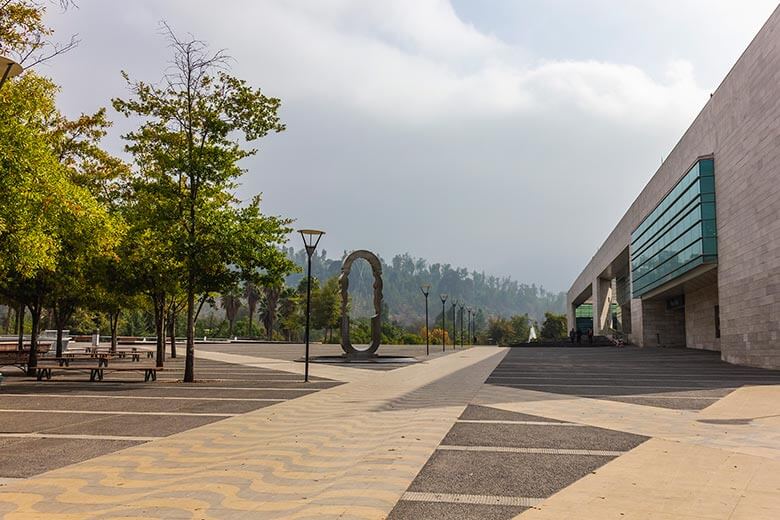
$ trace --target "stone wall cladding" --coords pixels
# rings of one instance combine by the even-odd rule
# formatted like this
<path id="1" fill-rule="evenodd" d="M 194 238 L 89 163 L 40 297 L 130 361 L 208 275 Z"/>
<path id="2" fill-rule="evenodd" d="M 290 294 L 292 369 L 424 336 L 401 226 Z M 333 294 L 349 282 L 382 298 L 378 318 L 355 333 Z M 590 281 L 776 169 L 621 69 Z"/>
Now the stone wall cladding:
<path id="1" fill-rule="evenodd" d="M 686 334 L 685 311 L 681 309 L 667 310 L 665 300 L 642 301 L 643 338 L 641 346 L 683 347 L 686 343 Z"/>
<path id="2" fill-rule="evenodd" d="M 721 349 L 723 359 L 735 363 L 780 369 L 780 7 L 775 11 L 720 85 L 704 108 L 570 289 L 568 295 L 569 302 L 582 292 L 620 253 L 630 241 L 630 233 L 685 173 L 698 157 L 713 153 L 715 162 L 718 232 L 718 278 L 721 320 Z M 638 318 L 634 313 L 632 322 L 636 325 Z"/>
<path id="3" fill-rule="evenodd" d="M 691 292 L 685 294 L 685 312 L 686 346 L 691 348 L 720 351 L 720 339 L 716 337 L 715 306 L 719 305 L 717 284 Z"/>

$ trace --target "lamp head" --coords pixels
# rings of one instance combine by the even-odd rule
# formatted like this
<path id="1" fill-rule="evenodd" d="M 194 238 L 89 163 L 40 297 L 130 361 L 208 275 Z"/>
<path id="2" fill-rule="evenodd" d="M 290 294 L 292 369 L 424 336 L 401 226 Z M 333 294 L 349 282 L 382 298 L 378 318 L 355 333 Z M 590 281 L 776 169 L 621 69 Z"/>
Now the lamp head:
<path id="1" fill-rule="evenodd" d="M 431 284 L 422 284 L 420 287 L 420 288 L 422 292 L 426 297 L 428 296 L 430 292 Z"/>
<path id="2" fill-rule="evenodd" d="M 311 229 L 302 229 L 297 231 L 301 234 L 303 239 L 306 251 L 308 256 L 312 256 L 322 236 L 326 233 L 323 231 Z"/>
<path id="3" fill-rule="evenodd" d="M 446 302 L 447 298 L 448 298 L 448 294 L 446 293 L 442 293 L 441 295 L 440 293 L 440 298 L 442 302 L 442 303 Z"/>

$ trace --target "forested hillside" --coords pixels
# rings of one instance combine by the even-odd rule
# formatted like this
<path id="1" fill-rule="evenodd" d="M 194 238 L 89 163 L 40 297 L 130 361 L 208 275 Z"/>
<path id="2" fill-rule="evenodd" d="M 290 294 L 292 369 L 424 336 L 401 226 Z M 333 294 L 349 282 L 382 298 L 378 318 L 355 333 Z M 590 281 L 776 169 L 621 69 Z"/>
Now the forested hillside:
<path id="1" fill-rule="evenodd" d="M 388 309 L 390 318 L 404 325 L 418 324 L 424 314 L 424 299 L 420 290 L 421 284 L 431 283 L 430 301 L 431 318 L 441 314 L 439 294 L 446 293 L 450 296 L 447 303 L 448 311 L 453 298 L 465 301 L 465 305 L 481 309 L 488 316 L 509 316 L 527 313 L 532 318 L 542 322 L 546 311 L 558 313 L 564 312 L 565 294 L 549 292 L 533 284 L 527 285 L 506 277 L 499 277 L 439 263 L 428 264 L 426 260 L 414 258 L 407 254 L 394 256 L 389 263 L 382 259 L 383 271 L 384 301 Z M 353 266 L 350 276 L 350 290 L 353 316 L 367 316 L 373 313 L 371 299 L 373 280 L 371 270 L 367 262 L 357 261 Z M 344 254 L 338 259 L 328 258 L 327 251 L 323 250 L 312 258 L 312 275 L 322 281 L 339 275 Z M 306 256 L 304 251 L 288 248 L 287 255 L 305 270 Z M 298 273 L 287 277 L 287 284 L 296 287 L 304 274 Z"/>

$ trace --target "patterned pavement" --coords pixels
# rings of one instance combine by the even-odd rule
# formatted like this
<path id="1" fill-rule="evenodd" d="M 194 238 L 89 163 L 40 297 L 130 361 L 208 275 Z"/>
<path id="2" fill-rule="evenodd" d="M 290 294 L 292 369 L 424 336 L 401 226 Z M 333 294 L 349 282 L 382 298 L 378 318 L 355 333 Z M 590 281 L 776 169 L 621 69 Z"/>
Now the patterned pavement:
<path id="1" fill-rule="evenodd" d="M 710 353 L 683 350 L 590 348 L 555 349 L 478 347 L 390 370 L 376 371 L 353 367 L 316 365 L 311 370 L 327 388 L 23 480 L 1 482 L 0 513 L 5 518 L 250 518 L 537 519 L 776 519 L 780 511 L 780 373 L 727 365 Z M 272 370 L 298 377 L 303 366 L 287 357 L 214 350 L 198 354 L 211 363 L 231 363 L 240 370 Z"/>
<path id="2" fill-rule="evenodd" d="M 466 405 L 501 359 L 505 350 L 496 348 L 474 348 L 396 370 L 375 372 L 337 367 L 317 367 L 321 374 L 345 371 L 354 381 L 264 408 L 6 485 L 0 498 L 0 512 L 7 518 L 85 518 L 134 517 L 153 518 L 384 518 Z M 445 395 L 434 391 L 440 379 L 458 383 Z M 288 366 L 260 358 L 252 362 L 257 365 Z"/>

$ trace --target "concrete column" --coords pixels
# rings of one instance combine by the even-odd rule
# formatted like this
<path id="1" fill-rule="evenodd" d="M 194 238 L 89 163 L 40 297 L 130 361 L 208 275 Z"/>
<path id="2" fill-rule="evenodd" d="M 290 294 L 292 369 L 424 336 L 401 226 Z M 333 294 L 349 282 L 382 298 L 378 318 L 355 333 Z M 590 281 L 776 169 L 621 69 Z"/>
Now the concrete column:
<path id="1" fill-rule="evenodd" d="M 631 343 L 641 347 L 645 347 L 644 334 L 643 308 L 641 299 L 630 299 L 631 319 L 631 334 L 629 339 Z"/>
<path id="2" fill-rule="evenodd" d="M 575 311 L 576 307 L 572 302 L 567 302 L 567 324 L 568 322 L 567 334 L 572 329 L 576 329 L 576 322 Z"/>
<path id="3" fill-rule="evenodd" d="M 593 303 L 593 320 L 594 334 L 605 334 L 610 326 L 610 317 L 611 319 L 610 307 L 612 287 L 611 279 L 597 277 L 593 282 L 593 293 L 592 297 Z"/>

